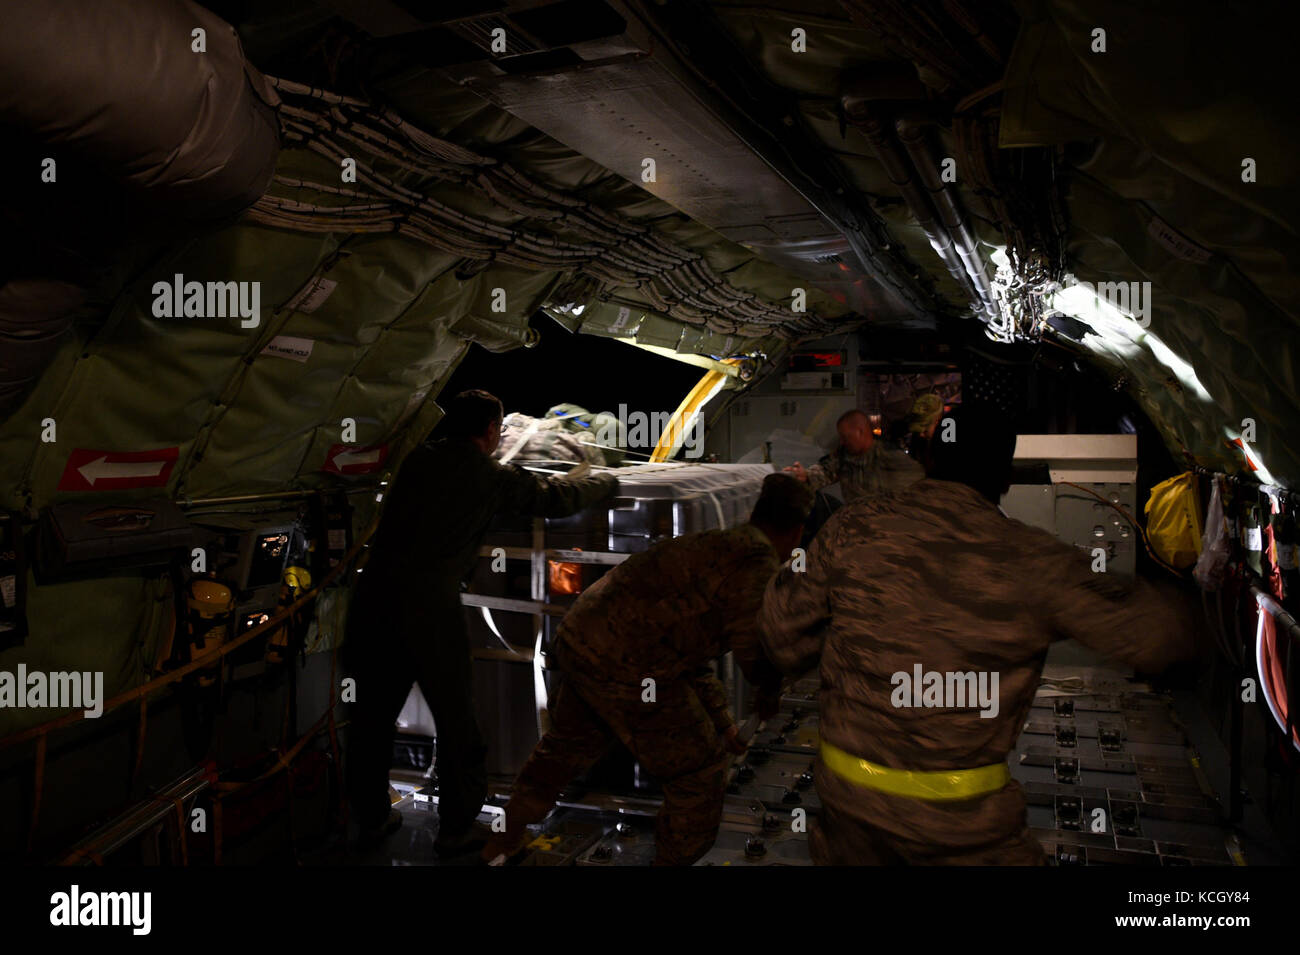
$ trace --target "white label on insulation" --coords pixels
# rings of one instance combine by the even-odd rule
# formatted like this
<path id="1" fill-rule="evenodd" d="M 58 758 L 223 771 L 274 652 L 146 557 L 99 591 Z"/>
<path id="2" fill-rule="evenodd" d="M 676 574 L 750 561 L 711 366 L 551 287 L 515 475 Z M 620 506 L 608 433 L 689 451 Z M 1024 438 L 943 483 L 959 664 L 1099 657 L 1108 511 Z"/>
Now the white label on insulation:
<path id="1" fill-rule="evenodd" d="M 284 307 L 289 310 L 307 313 L 313 312 L 323 304 L 331 295 L 339 282 L 321 277 L 308 282 Z"/>
<path id="2" fill-rule="evenodd" d="M 315 340 L 288 336 L 275 336 L 264 348 L 260 354 L 284 358 L 303 363 L 307 362 L 311 355 Z"/>
<path id="3" fill-rule="evenodd" d="M 619 307 L 617 315 L 617 319 L 608 329 L 611 333 L 623 330 L 629 323 L 631 316 L 630 308 L 624 307 Z"/>
<path id="4" fill-rule="evenodd" d="M 1148 226 L 1148 234 L 1173 255 L 1181 259 L 1203 265 L 1211 258 L 1212 253 L 1193 242 L 1158 217 L 1153 217 Z"/>

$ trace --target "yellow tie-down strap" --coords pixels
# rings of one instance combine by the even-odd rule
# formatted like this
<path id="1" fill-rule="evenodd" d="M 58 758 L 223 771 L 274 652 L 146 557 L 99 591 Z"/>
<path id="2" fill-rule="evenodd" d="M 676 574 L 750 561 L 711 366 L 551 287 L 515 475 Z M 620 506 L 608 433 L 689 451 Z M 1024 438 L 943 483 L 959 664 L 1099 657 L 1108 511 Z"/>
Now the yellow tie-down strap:
<path id="1" fill-rule="evenodd" d="M 951 801 L 968 799 L 999 790 L 1010 781 L 1010 772 L 1005 762 L 971 769 L 937 772 L 925 772 L 897 770 L 867 761 L 844 751 L 823 740 L 820 744 L 820 755 L 825 765 L 839 776 L 853 783 L 886 793 L 934 801 Z"/>

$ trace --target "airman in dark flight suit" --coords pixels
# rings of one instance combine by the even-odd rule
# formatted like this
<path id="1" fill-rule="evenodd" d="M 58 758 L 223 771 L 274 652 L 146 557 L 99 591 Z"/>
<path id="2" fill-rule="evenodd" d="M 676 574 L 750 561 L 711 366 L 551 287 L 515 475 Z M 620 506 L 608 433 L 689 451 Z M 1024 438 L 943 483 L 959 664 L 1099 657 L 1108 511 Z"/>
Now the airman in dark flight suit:
<path id="1" fill-rule="evenodd" d="M 424 444 L 406 457 L 393 487 L 350 609 L 345 658 L 358 684 L 347 757 L 350 801 L 364 839 L 382 836 L 400 825 L 400 818 L 389 810 L 387 773 L 391 764 L 394 725 L 414 680 L 421 688 L 436 723 L 439 796 L 439 850 L 455 852 L 473 848 L 474 822 L 486 796 L 485 749 L 474 715 L 470 650 L 459 586 L 472 570 L 482 538 L 493 517 L 500 513 L 562 517 L 612 497 L 618 486 L 614 476 L 548 480 L 490 458 L 500 439 L 502 408 L 495 396 L 478 391 L 461 393 L 448 404 L 445 439 Z"/>

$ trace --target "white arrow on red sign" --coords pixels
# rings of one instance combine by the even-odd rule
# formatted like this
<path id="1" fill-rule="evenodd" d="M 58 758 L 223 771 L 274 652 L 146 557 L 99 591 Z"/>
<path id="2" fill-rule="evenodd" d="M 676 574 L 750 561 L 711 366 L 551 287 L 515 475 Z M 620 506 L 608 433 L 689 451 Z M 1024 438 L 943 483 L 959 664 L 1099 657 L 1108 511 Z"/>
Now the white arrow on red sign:
<path id="1" fill-rule="evenodd" d="M 165 486 L 178 457 L 178 448 L 171 447 L 146 451 L 111 451 L 77 448 L 70 454 L 58 486 L 60 490 L 86 491 L 91 490 L 116 490 L 128 488 Z"/>
<path id="2" fill-rule="evenodd" d="M 118 480 L 134 478 L 153 478 L 159 475 L 166 462 L 161 460 L 149 462 L 133 462 L 125 461 L 109 462 L 107 454 L 77 469 L 84 479 L 93 486 L 97 480 Z"/>
<path id="3" fill-rule="evenodd" d="M 385 444 L 373 447 L 362 447 L 346 445 L 332 445 L 327 453 L 325 463 L 321 468 L 325 471 L 343 474 L 357 474 L 372 473 L 379 470 L 387 456 L 388 446 Z"/>

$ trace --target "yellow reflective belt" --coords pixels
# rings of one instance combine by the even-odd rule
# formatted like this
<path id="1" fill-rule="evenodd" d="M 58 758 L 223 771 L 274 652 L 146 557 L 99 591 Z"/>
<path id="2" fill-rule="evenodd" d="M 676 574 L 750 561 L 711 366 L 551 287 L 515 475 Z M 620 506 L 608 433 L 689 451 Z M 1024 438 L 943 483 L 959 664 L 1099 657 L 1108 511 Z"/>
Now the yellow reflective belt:
<path id="1" fill-rule="evenodd" d="M 853 783 L 887 793 L 934 801 L 947 801 L 968 799 L 1000 789 L 1011 780 L 1009 770 L 1005 762 L 971 769 L 937 772 L 918 772 L 892 769 L 852 755 L 823 740 L 820 744 L 820 755 L 825 765 L 839 776 Z"/>

